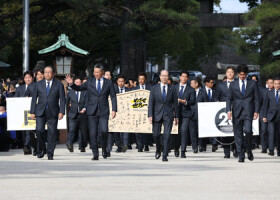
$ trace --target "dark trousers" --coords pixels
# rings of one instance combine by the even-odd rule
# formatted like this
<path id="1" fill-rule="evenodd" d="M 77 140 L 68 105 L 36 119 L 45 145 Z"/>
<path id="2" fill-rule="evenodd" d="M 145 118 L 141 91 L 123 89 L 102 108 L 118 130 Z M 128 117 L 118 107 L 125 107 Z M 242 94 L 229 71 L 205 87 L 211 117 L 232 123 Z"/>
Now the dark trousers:
<path id="1" fill-rule="evenodd" d="M 149 145 L 150 143 L 150 138 L 151 140 L 150 135 L 151 134 L 141 133 L 136 133 L 138 134 L 134 134 L 136 135 L 136 139 L 138 147 L 139 148 L 144 148 L 142 147 Z"/>
<path id="2" fill-rule="evenodd" d="M 90 142 L 92 151 L 94 156 L 99 156 L 98 145 L 98 141 L 97 143 L 99 133 L 100 131 L 101 139 L 101 143 L 102 149 L 105 151 L 107 149 L 108 133 L 108 116 L 99 116 L 93 115 L 95 116 L 88 116 L 88 120 L 90 137 Z"/>
<path id="3" fill-rule="evenodd" d="M 80 148 L 84 148 L 87 146 L 88 130 L 88 121 L 87 117 L 79 117 L 79 116 L 75 118 L 69 118 L 69 131 L 67 137 L 67 145 L 73 145 L 75 135 L 80 131 L 81 135 L 80 140 Z"/>
<path id="4" fill-rule="evenodd" d="M 268 124 L 267 122 L 263 122 L 262 118 L 260 121 L 260 132 L 261 140 L 262 150 L 267 150 L 268 146 Z"/>
<path id="5" fill-rule="evenodd" d="M 114 136 L 117 147 L 119 147 L 119 148 L 123 146 L 128 146 L 129 144 L 129 133 L 120 133 L 116 132 L 115 134 L 114 132 Z"/>
<path id="6" fill-rule="evenodd" d="M 52 157 L 54 155 L 54 151 L 56 146 L 57 140 L 57 133 L 58 133 L 57 129 L 58 117 L 51 117 L 48 109 L 46 109 L 43 115 L 43 116 L 38 117 L 37 115 L 36 118 L 36 133 L 38 141 L 37 150 L 38 153 L 42 153 L 44 151 L 45 143 L 45 138 L 47 138 L 47 151 L 48 157 Z M 45 124 L 47 124 L 47 131 L 46 133 L 45 128 Z M 47 136 L 44 135 L 47 133 L 47 135 Z"/>
<path id="7" fill-rule="evenodd" d="M 280 116 L 278 113 L 272 120 L 268 122 L 268 147 L 269 151 L 274 151 L 275 141 L 276 140 L 277 151 L 280 152 Z"/>
<path id="8" fill-rule="evenodd" d="M 245 135 L 247 143 L 246 147 L 247 151 L 247 153 L 252 153 L 252 119 L 250 119 L 244 109 L 243 109 L 238 117 L 233 117 L 233 124 L 234 136 L 236 147 L 237 153 L 238 151 L 239 158 L 245 158 L 245 154 L 244 150 L 245 146 L 244 140 L 243 133 L 245 133 Z"/>
<path id="9" fill-rule="evenodd" d="M 32 131 L 22 131 L 22 135 L 24 147 L 25 146 L 29 148 L 33 147 L 35 152 L 37 151 L 37 138 L 35 137 L 35 133 Z"/>
<path id="10" fill-rule="evenodd" d="M 153 121 L 153 135 L 156 145 L 156 147 L 157 151 L 161 151 L 161 147 L 163 146 L 163 155 L 164 157 L 168 155 L 169 149 L 169 144 L 170 136 L 173 124 L 173 119 L 171 119 L 166 115 L 164 114 L 162 119 L 159 121 Z M 162 136 L 161 131 L 162 124 L 164 127 L 164 132 Z M 162 139 L 162 143 L 161 145 L 161 141 Z"/>
<path id="11" fill-rule="evenodd" d="M 225 156 L 230 156 L 231 147 L 230 149 L 231 146 L 233 150 L 234 148 L 235 150 L 235 144 L 233 143 L 234 141 L 234 137 L 221 137 L 221 142 L 226 144 L 228 145 L 223 145 L 224 153 Z M 232 143 L 234 144 L 231 144 Z"/>
<path id="12" fill-rule="evenodd" d="M 112 132 L 110 132 L 108 133 L 107 146 L 107 152 L 111 152 L 112 150 L 113 145 L 114 141 L 114 134 L 116 133 Z"/>

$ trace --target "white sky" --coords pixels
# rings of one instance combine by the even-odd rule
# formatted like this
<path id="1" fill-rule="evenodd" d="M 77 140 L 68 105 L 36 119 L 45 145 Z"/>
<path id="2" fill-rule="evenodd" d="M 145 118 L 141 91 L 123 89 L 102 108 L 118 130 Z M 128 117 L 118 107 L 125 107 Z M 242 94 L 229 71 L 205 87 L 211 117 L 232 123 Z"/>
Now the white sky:
<path id="1" fill-rule="evenodd" d="M 214 10 L 218 12 L 219 13 L 243 13 L 248 11 L 248 8 L 247 3 L 242 3 L 238 0 L 221 0 L 220 7 L 221 7 L 221 11 L 219 7 L 214 7 Z"/>

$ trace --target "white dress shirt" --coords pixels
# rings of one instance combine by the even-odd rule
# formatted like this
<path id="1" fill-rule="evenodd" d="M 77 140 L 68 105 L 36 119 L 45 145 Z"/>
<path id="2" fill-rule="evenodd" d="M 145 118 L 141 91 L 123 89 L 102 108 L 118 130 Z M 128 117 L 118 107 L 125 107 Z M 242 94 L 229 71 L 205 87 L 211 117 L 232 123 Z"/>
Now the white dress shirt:
<path id="1" fill-rule="evenodd" d="M 227 88 L 229 89 L 230 83 L 233 81 L 226 80 L 227 84 Z"/>
<path id="2" fill-rule="evenodd" d="M 168 90 L 168 84 L 166 84 L 164 85 L 161 81 L 160 85 L 162 94 L 163 92 L 163 86 L 165 86 L 166 95 L 167 95 L 167 90 L 168 92 L 167 88 Z"/>
<path id="3" fill-rule="evenodd" d="M 182 85 L 180 82 L 179 91 L 180 93 L 181 89 L 181 86 L 185 86 L 183 88 L 183 92 L 184 92 L 187 84 Z"/>
<path id="4" fill-rule="evenodd" d="M 213 95 L 212 94 L 212 89 L 207 87 L 208 86 L 205 86 L 206 92 L 208 97 L 208 92 L 210 89 L 211 99 Z"/>
<path id="5" fill-rule="evenodd" d="M 118 87 L 119 89 L 119 93 L 125 93 L 125 87 L 122 88 Z M 122 91 L 120 90 L 123 89 Z"/>
<path id="6" fill-rule="evenodd" d="M 196 94 L 196 98 L 198 96 L 200 89 L 201 88 L 199 88 L 195 90 Z"/>
<path id="7" fill-rule="evenodd" d="M 145 90 L 146 87 L 144 83 L 144 85 L 140 85 L 139 83 L 140 90 L 141 89 Z"/>
<path id="8" fill-rule="evenodd" d="M 102 89 L 104 81 L 104 78 L 102 76 L 100 79 L 101 90 Z M 98 91 L 98 79 L 96 79 L 96 88 Z"/>
<path id="9" fill-rule="evenodd" d="M 241 91 L 242 93 L 242 87 L 243 83 L 241 79 L 239 79 L 240 92 Z M 246 89 L 247 83 L 247 79 L 245 79 L 244 81 L 245 87 L 245 91 Z"/>
<path id="10" fill-rule="evenodd" d="M 280 100 L 280 90 L 277 91 L 279 91 L 278 93 L 278 97 Z M 275 88 L 275 98 L 276 96 L 277 90 Z"/>
<path id="11" fill-rule="evenodd" d="M 46 82 L 46 89 L 48 85 L 48 82 L 50 82 L 49 86 L 50 84 L 50 88 L 51 88 L 53 80 L 53 79 L 49 81 L 45 80 Z"/>

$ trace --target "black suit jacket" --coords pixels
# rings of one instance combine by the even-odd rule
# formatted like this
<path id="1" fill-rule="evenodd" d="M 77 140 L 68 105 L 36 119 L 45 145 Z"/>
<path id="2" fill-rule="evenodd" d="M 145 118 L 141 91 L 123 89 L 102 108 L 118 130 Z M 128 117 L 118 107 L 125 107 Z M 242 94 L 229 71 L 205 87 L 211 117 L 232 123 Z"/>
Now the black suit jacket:
<path id="1" fill-rule="evenodd" d="M 249 118 L 253 119 L 254 112 L 259 113 L 259 92 L 257 84 L 255 81 L 247 79 L 247 83 L 246 90 L 244 97 L 242 95 L 239 84 L 239 79 L 236 79 L 230 84 L 226 108 L 227 112 L 233 111 L 232 112 L 234 117 L 238 117 L 243 109 L 244 109 L 247 114 Z"/>
<path id="2" fill-rule="evenodd" d="M 55 79 L 54 78 L 50 89 L 49 95 L 47 95 L 46 86 L 46 80 L 44 79 L 35 84 L 32 96 L 31 108 L 30 113 L 40 117 L 41 116 L 43 115 L 47 105 L 52 117 L 58 117 L 58 114 L 61 113 L 65 114 L 65 93 L 63 84 L 59 81 Z M 37 104 L 37 100 L 38 98 L 38 102 Z"/>
<path id="3" fill-rule="evenodd" d="M 117 85 L 114 85 L 114 89 L 116 94 L 119 94 L 120 93 L 119 88 Z M 124 86 L 125 90 L 124 92 L 132 91 L 128 88 L 126 87 L 125 87 Z"/>
<path id="4" fill-rule="evenodd" d="M 176 93 L 175 88 L 170 85 L 168 85 L 167 90 L 167 94 L 166 99 L 167 100 L 163 101 L 161 89 L 160 84 L 156 84 L 151 90 L 149 99 L 148 116 L 149 117 L 153 117 L 154 122 L 155 121 L 159 121 L 163 118 L 164 110 L 172 121 L 175 115 L 175 118 L 179 118 L 178 98 Z"/>
<path id="5" fill-rule="evenodd" d="M 84 91 L 80 92 L 80 96 L 79 101 L 78 103 L 76 96 L 76 91 L 74 90 L 69 90 L 67 94 L 66 103 L 67 108 L 69 108 L 68 118 L 74 118 L 79 114 L 78 111 L 79 109 L 79 112 L 83 109 L 85 108 L 86 109 L 88 101 L 88 96 L 87 91 Z M 81 116 L 83 115 L 81 114 L 80 114 Z M 71 103 L 71 107 L 70 105 Z"/>
<path id="6" fill-rule="evenodd" d="M 264 106 L 265 100 L 268 94 L 269 89 L 267 88 L 265 88 L 259 87 L 260 101 L 260 119 L 262 119 L 264 114 Z"/>
<path id="7" fill-rule="evenodd" d="M 263 114 L 263 118 L 267 118 L 268 121 L 270 121 L 274 120 L 276 115 L 279 114 L 280 114 L 280 105 L 278 101 L 278 105 L 276 102 L 275 91 L 275 89 L 274 89 L 267 92 L 267 95 L 264 101 L 264 106 L 263 110 L 264 110 Z M 280 102 L 280 92 L 279 94 L 279 100 Z"/>
<path id="8" fill-rule="evenodd" d="M 226 102 L 229 91 L 229 89 L 227 85 L 227 81 L 224 82 L 220 83 L 219 83 L 216 89 L 215 95 L 216 101 L 225 102 Z"/>
<path id="9" fill-rule="evenodd" d="M 198 104 L 196 103 L 200 102 L 208 102 L 208 97 L 204 88 L 200 88 L 197 97 L 195 92 L 196 100 L 196 102 L 192 107 L 191 105 L 191 117 L 192 119 L 197 121 L 198 119 Z"/>
<path id="10" fill-rule="evenodd" d="M 12 97 L 25 97 L 29 96 L 26 94 L 28 89 L 30 86 L 30 84 L 27 89 L 26 91 L 26 84 L 24 84 L 19 86 L 18 86 L 16 90 L 15 95 Z"/>
<path id="11" fill-rule="evenodd" d="M 87 90 L 88 94 L 87 114 L 88 115 L 96 115 L 97 113 L 97 107 L 99 110 L 98 116 L 109 116 L 109 104 L 108 99 L 109 95 L 111 97 L 112 107 L 112 111 L 116 111 L 117 113 L 117 104 L 116 93 L 114 89 L 114 85 L 112 81 L 108 79 L 104 78 L 104 80 L 101 92 L 99 96 L 97 89 L 96 88 L 96 80 L 95 78 L 91 78 L 80 86 L 75 85 L 75 84 L 71 85 L 71 88 L 77 91 Z"/>
<path id="12" fill-rule="evenodd" d="M 196 99 L 195 90 L 187 84 L 182 96 L 182 99 L 187 101 L 187 104 L 185 104 L 179 103 L 178 108 L 179 106 L 179 113 L 180 117 L 190 118 L 192 114 L 191 107 L 191 106 L 195 105 L 196 101 Z M 174 86 L 174 87 L 176 91 L 178 98 L 180 98 L 180 91 L 179 93 L 180 89 L 181 91 L 180 84 L 178 84 Z"/>

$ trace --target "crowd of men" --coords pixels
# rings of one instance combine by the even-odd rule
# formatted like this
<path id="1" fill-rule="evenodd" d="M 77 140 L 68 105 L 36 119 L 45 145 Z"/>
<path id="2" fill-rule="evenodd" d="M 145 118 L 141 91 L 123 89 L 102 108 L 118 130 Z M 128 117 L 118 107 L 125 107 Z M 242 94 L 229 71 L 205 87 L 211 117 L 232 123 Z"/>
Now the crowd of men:
<path id="1" fill-rule="evenodd" d="M 99 160 L 99 148 L 101 148 L 103 159 L 110 157 L 115 143 L 117 153 L 125 153 L 128 149 L 132 149 L 132 144 L 136 143 L 137 152 L 149 151 L 149 146 L 156 145 L 155 158 L 166 162 L 171 151 L 174 150 L 175 157 L 186 158 L 187 145 L 191 145 L 194 154 L 205 151 L 208 143 L 212 146 L 212 152 L 217 151 L 219 142 L 224 150 L 224 158 L 230 158 L 232 153 L 234 157 L 239 157 L 238 162 L 244 162 L 246 152 L 248 160 L 253 161 L 254 157 L 252 150 L 261 146 L 261 152 L 274 157 L 275 146 L 277 150 L 277 156 L 280 156 L 280 110 L 279 99 L 280 77 L 267 78 L 265 89 L 258 84 L 258 77 L 247 78 L 248 70 L 247 65 L 239 65 L 236 70 L 237 78 L 233 67 L 227 67 L 226 76 L 222 82 L 215 85 L 213 78 L 206 77 L 203 85 L 199 77 L 189 80 L 189 73 L 185 71 L 180 72 L 180 81 L 176 84 L 172 81 L 167 70 L 161 70 L 160 75 L 160 82 L 153 85 L 147 83 L 146 73 L 139 73 L 137 81 L 127 81 L 123 75 L 119 74 L 114 84 L 111 72 L 104 69 L 103 65 L 97 63 L 94 67 L 94 78 L 82 79 L 78 77 L 65 76 L 66 88 L 55 76 L 54 68 L 50 66 L 38 70 L 34 73 L 28 71 L 24 73 L 24 84 L 17 86 L 13 95 L 9 88 L 9 95 L 3 95 L 7 89 L 3 82 L 3 89 L 1 97 L 32 97 L 30 112 L 32 119 L 36 119 L 36 131 L 22 131 L 24 155 L 32 154 L 40 159 L 47 155 L 49 160 L 53 160 L 58 135 L 57 124 L 64 116 L 66 107 L 68 120 L 67 148 L 70 152 L 74 151 L 74 143 L 78 140 L 80 152 L 85 152 L 87 147 L 91 148 L 93 155 L 92 160 Z M 153 134 L 133 133 L 108 133 L 108 122 L 110 113 L 113 119 L 117 116 L 117 94 L 133 90 L 150 90 L 148 117 L 153 129 Z M 198 102 L 226 102 L 227 119 L 232 120 L 234 137 L 210 138 L 198 138 Z M 252 135 L 252 120 L 260 120 L 260 137 Z M 177 134 L 170 134 L 174 125 L 179 126 Z M 109 96 L 113 105 L 109 111 Z M 1 123 L 2 132 L 6 127 Z M 165 129 L 161 135 L 162 125 Z M 5 108 L 4 102 L 0 108 Z M 48 129 L 44 130 L 47 123 Z"/>

